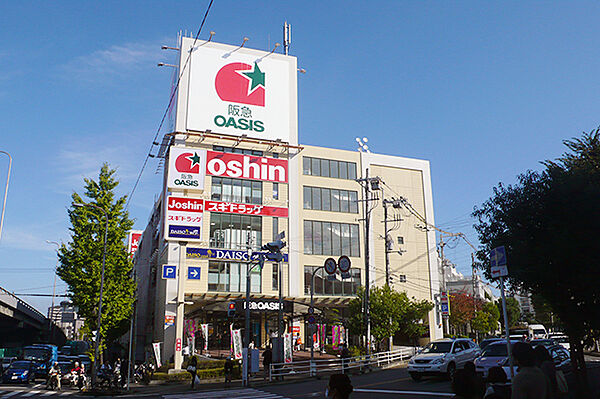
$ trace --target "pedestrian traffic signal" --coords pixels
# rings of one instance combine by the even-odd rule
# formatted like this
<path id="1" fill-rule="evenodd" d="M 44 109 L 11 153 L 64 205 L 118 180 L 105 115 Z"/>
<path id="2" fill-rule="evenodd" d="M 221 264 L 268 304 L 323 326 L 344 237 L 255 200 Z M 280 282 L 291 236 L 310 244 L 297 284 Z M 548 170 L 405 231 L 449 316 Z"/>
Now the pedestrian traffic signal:
<path id="1" fill-rule="evenodd" d="M 236 311 L 236 307 L 235 302 L 230 302 L 228 305 L 228 317 L 234 317 Z"/>

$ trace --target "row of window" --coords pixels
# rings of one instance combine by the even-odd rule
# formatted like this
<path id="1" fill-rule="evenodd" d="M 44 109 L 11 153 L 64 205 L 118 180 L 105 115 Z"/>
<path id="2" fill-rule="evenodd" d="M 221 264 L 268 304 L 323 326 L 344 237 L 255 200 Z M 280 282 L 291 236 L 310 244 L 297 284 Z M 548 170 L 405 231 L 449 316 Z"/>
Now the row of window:
<path id="1" fill-rule="evenodd" d="M 357 175 L 356 168 L 356 163 L 318 158 L 303 156 L 303 174 L 306 175 L 326 177 L 355 180 Z"/>
<path id="2" fill-rule="evenodd" d="M 210 237 L 209 242 L 211 247 L 216 248 L 241 249 L 247 249 L 247 244 L 251 243 L 254 249 L 258 250 L 262 244 L 262 217 L 258 216 L 242 215 L 212 212 L 210 218 Z"/>
<path id="3" fill-rule="evenodd" d="M 303 199 L 304 209 L 321 210 L 328 211 L 352 213 L 358 213 L 358 195 L 357 191 L 342 190 L 316 187 L 304 186 L 303 189 Z"/>
<path id="4" fill-rule="evenodd" d="M 227 147 L 215 145 L 213 147 L 214 152 L 215 151 L 229 153 L 235 153 L 247 155 L 258 156 L 263 156 L 263 152 L 262 151 L 246 149 L 241 148 L 237 147 Z"/>
<path id="5" fill-rule="evenodd" d="M 217 177 L 212 177 L 211 199 L 217 201 L 256 204 L 262 204 L 263 193 L 262 186 L 262 182 L 258 181 L 247 180 Z"/>
<path id="6" fill-rule="evenodd" d="M 208 290 L 220 292 L 246 292 L 246 273 L 247 263 L 234 263 L 218 261 L 209 261 L 208 278 Z M 250 274 L 251 292 L 261 293 L 261 272 L 256 267 Z"/>
<path id="7" fill-rule="evenodd" d="M 356 295 L 361 283 L 361 270 L 357 268 L 349 269 L 350 277 L 345 279 L 340 280 L 338 275 L 336 280 L 330 281 L 326 272 L 322 268 L 315 273 L 318 266 L 304 266 L 304 291 L 305 295 L 310 295 L 311 291 L 312 275 L 314 273 L 314 295 L 325 295 L 348 296 Z"/>
<path id="8" fill-rule="evenodd" d="M 327 222 L 304 220 L 304 253 L 318 255 L 331 255 L 335 256 L 343 255 L 356 257 L 360 257 L 360 247 L 359 226 L 355 224 L 351 224 Z"/>
<path id="9" fill-rule="evenodd" d="M 216 292 L 245 292 L 246 288 L 246 269 L 247 265 L 243 263 L 216 261 L 209 261 L 208 278 L 208 290 Z M 347 296 L 356 295 L 361 283 L 361 270 L 353 267 L 350 271 L 350 277 L 345 279 L 328 280 L 326 272 L 322 268 L 314 274 L 314 295 L 324 295 Z M 251 292 L 256 293 L 262 292 L 262 283 L 261 270 L 256 268 L 251 271 L 250 278 Z M 313 274 L 319 266 L 304 266 L 304 291 L 306 295 L 310 295 Z M 272 274 L 272 285 L 271 289 L 275 291 L 279 289 L 278 265 L 273 263 Z"/>

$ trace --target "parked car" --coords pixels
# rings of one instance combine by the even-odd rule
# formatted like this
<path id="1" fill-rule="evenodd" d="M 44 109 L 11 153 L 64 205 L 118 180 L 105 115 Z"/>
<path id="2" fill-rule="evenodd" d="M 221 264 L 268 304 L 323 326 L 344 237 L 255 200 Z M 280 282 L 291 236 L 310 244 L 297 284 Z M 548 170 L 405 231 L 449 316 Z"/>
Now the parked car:
<path id="1" fill-rule="evenodd" d="M 568 336 L 562 333 L 551 333 L 550 335 L 549 333 L 549 338 L 553 339 L 555 342 L 567 350 L 570 350 L 570 344 Z"/>
<path id="2" fill-rule="evenodd" d="M 35 380 L 35 374 L 37 367 L 36 363 L 34 361 L 26 360 L 18 360 L 11 363 L 9 367 L 3 372 L 2 379 L 3 383 L 24 383 L 29 384 L 30 382 Z"/>
<path id="3" fill-rule="evenodd" d="M 557 370 L 562 370 L 564 374 L 568 374 L 572 371 L 569 351 L 559 345 L 555 345 L 547 348 L 554 362 L 555 366 Z M 508 365 L 502 367 L 507 375 L 508 380 L 512 379 L 510 378 L 510 370 Z M 515 374 L 519 371 L 515 366 Z"/>
<path id="4" fill-rule="evenodd" d="M 487 346 L 488 345 L 494 342 L 502 341 L 502 338 L 489 338 L 482 340 L 479 344 L 480 350 L 483 351 Z"/>
<path id="5" fill-rule="evenodd" d="M 418 353 L 409 360 L 408 371 L 413 380 L 418 381 L 425 375 L 445 375 L 449 378 L 453 378 L 454 374 L 457 369 L 463 368 L 465 363 L 472 361 L 480 355 L 480 348 L 472 341 L 468 339 L 442 339 L 431 342 L 427 345 Z"/>
<path id="6" fill-rule="evenodd" d="M 546 328 L 541 324 L 532 324 L 528 326 L 528 337 L 531 339 L 544 339 L 548 337 L 548 334 Z"/>
<path id="7" fill-rule="evenodd" d="M 496 366 L 503 366 L 508 365 L 508 354 L 506 340 L 499 340 L 499 341 L 491 343 L 485 347 L 480 356 L 475 360 L 476 372 L 486 379 L 490 368 Z M 511 346 L 513 346 L 517 341 L 511 341 Z"/>
<path id="8" fill-rule="evenodd" d="M 545 346 L 548 350 L 558 344 L 552 339 L 534 339 L 529 342 L 533 347 L 535 347 L 541 345 Z"/>

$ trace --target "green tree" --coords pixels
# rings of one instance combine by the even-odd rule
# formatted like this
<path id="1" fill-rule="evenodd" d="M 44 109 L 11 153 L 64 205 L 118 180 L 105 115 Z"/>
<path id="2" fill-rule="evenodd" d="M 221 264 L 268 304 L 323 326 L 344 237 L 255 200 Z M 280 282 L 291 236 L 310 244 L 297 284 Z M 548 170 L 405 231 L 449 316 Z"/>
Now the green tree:
<path id="1" fill-rule="evenodd" d="M 512 287 L 541 295 L 564 325 L 570 340 L 572 363 L 576 376 L 579 398 L 589 397 L 586 368 L 583 352 L 584 343 L 600 331 L 600 312 L 599 301 L 600 271 L 597 267 L 597 231 L 600 221 L 600 131 L 596 129 L 580 138 L 564 141 L 567 151 L 558 160 L 542 162 L 545 168 L 540 172 L 529 171 L 519 176 L 516 184 L 507 186 L 500 183 L 494 190 L 492 197 L 472 213 L 478 220 L 475 226 L 483 248 L 477 253 L 481 268 L 485 270 L 486 277 L 491 278 L 488 255 L 491 249 L 502 244 L 507 250 L 509 274 L 508 282 Z"/>
<path id="2" fill-rule="evenodd" d="M 509 328 L 517 326 L 521 317 L 521 314 L 519 302 L 514 298 L 510 297 L 506 297 L 506 303 L 507 313 Z M 500 299 L 496 304 L 499 314 L 502 315 L 502 302 Z M 500 316 L 500 322 L 504 330 L 504 316 Z"/>
<path id="3" fill-rule="evenodd" d="M 434 306 L 426 300 L 419 301 L 409 299 L 406 293 L 395 291 L 386 285 L 382 287 L 375 287 L 370 289 L 370 301 L 371 333 L 377 343 L 381 343 L 398 332 L 402 333 L 412 338 L 420 337 L 428 329 L 427 325 L 419 323 Z M 366 335 L 366 326 L 364 322 L 362 307 L 365 291 L 361 289 L 349 305 L 351 316 L 348 322 L 350 331 L 355 334 Z"/>
<path id="4" fill-rule="evenodd" d="M 500 313 L 497 307 L 494 303 L 490 302 L 484 302 L 481 308 L 482 309 L 475 312 L 475 316 L 471 322 L 473 330 L 486 334 L 493 332 L 497 329 Z"/>
<path id="5" fill-rule="evenodd" d="M 59 252 L 60 264 L 57 270 L 58 276 L 68 284 L 68 296 L 79 310 L 79 314 L 85 318 L 84 330 L 88 336 L 97 328 L 97 324 L 100 284 L 106 219 L 102 211 L 89 207 L 74 207 L 73 204 L 90 203 L 102 208 L 108 213 L 108 229 L 101 329 L 101 348 L 105 348 L 107 342 L 113 342 L 127 331 L 131 314 L 135 288 L 132 276 L 132 264 L 127 252 L 125 241 L 128 231 L 132 228 L 133 224 L 124 208 L 127 197 L 116 198 L 114 191 L 119 183 L 114 177 L 115 172 L 105 163 L 100 170 L 98 181 L 85 178 L 84 198 L 75 192 L 72 196 L 72 204 L 68 211 L 71 224 L 71 242 L 62 245 Z"/>

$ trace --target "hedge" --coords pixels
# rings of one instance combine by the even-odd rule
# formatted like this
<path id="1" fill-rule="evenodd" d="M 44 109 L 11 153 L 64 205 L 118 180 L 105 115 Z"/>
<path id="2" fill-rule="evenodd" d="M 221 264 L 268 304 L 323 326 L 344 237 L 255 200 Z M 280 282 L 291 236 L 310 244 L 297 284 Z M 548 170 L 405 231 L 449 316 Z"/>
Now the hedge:
<path id="1" fill-rule="evenodd" d="M 164 372 L 154 372 L 154 380 L 169 381 L 189 381 L 191 378 L 191 374 L 188 372 L 171 373 L 171 374 Z M 216 368 L 199 368 L 196 373 L 200 379 L 208 379 L 219 378 L 224 377 L 224 367 L 218 367 Z M 233 370 L 233 378 L 241 378 L 241 370 L 240 366 L 236 364 Z"/>

